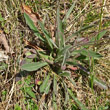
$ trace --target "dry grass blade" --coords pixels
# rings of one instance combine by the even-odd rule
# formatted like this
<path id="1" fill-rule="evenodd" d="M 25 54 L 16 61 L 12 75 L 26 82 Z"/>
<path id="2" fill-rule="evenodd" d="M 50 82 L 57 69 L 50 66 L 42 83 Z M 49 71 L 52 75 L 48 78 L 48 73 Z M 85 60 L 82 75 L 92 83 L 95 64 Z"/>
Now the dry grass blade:
<path id="1" fill-rule="evenodd" d="M 24 4 L 21 5 L 22 12 L 27 14 L 31 19 L 34 23 L 34 25 L 37 25 L 39 19 L 40 21 L 41 19 L 37 13 L 34 13 L 30 7 Z"/>
<path id="2" fill-rule="evenodd" d="M 7 60 L 8 58 L 8 56 L 4 54 L 4 51 L 0 51 L 0 61 Z"/>
<path id="3" fill-rule="evenodd" d="M 5 48 L 7 53 L 13 53 L 12 49 L 9 47 L 7 40 L 4 33 L 2 33 L 4 32 L 0 30 L 0 43 L 3 44 L 4 48 Z"/>
<path id="4" fill-rule="evenodd" d="M 35 49 L 41 51 L 45 51 L 36 45 L 24 39 L 25 44 Z"/>

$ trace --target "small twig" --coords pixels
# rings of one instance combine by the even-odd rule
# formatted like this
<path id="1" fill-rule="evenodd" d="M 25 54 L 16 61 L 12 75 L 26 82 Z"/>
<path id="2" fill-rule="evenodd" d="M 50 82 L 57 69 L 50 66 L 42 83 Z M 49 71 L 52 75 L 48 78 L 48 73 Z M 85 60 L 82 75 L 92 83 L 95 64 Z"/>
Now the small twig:
<path id="1" fill-rule="evenodd" d="M 12 98 L 12 96 L 14 92 L 15 81 L 14 79 L 12 87 L 9 93 L 9 97 L 7 105 L 5 109 L 6 110 L 8 110 L 9 105 Z"/>

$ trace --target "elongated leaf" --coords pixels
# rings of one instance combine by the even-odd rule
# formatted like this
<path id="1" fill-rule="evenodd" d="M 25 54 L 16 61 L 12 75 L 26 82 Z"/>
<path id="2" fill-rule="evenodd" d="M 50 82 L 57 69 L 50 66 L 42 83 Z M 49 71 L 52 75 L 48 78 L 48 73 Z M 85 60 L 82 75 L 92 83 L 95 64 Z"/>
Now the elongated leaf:
<path id="1" fill-rule="evenodd" d="M 95 52 L 91 50 L 82 50 L 81 53 L 83 55 L 88 56 L 86 57 L 98 58 L 102 57 L 102 55 L 100 55 L 100 54 Z"/>
<path id="2" fill-rule="evenodd" d="M 50 81 L 47 85 L 47 87 L 45 89 L 44 93 L 47 94 L 48 94 L 50 87 L 51 83 Z"/>
<path id="3" fill-rule="evenodd" d="M 53 104 L 54 110 L 58 110 L 57 109 L 56 96 L 57 92 L 57 80 L 55 75 L 54 74 L 53 85 Z"/>
<path id="4" fill-rule="evenodd" d="M 91 57 L 97 59 L 102 57 L 102 55 L 100 55 L 100 54 L 96 52 L 91 50 L 81 49 L 80 50 L 76 50 L 71 53 L 71 55 L 74 55 L 81 54 L 87 57 Z"/>
<path id="5" fill-rule="evenodd" d="M 90 25 L 88 26 L 82 27 L 81 29 L 74 33 L 66 39 L 66 42 L 68 42 L 71 38 L 75 36 L 79 33 L 86 30 L 95 26 L 96 25 Z"/>
<path id="6" fill-rule="evenodd" d="M 70 65 L 77 66 L 78 62 L 77 64 L 77 60 L 73 59 L 73 61 L 67 61 L 66 64 Z"/>
<path id="7" fill-rule="evenodd" d="M 53 104 L 54 110 L 58 110 L 57 108 L 57 104 L 56 101 L 57 103 L 56 97 L 54 92 L 53 94 Z"/>
<path id="8" fill-rule="evenodd" d="M 40 90 L 41 94 L 43 91 L 44 93 L 47 86 L 48 86 L 48 82 L 50 77 L 50 75 L 48 75 L 45 80 L 44 80 L 42 85 L 40 86 Z"/>
<path id="9" fill-rule="evenodd" d="M 56 95 L 57 92 L 57 83 L 56 76 L 54 74 L 53 85 L 53 90 Z"/>
<path id="10" fill-rule="evenodd" d="M 72 47 L 71 45 L 67 45 L 62 49 L 58 52 L 59 57 L 60 55 L 64 55 L 64 53 Z"/>
<path id="11" fill-rule="evenodd" d="M 46 61 L 50 64 L 53 64 L 54 58 L 51 56 L 45 54 L 47 53 L 43 52 L 38 52 L 41 59 L 42 59 Z"/>
<path id="12" fill-rule="evenodd" d="M 81 110 L 89 110 L 76 98 L 70 89 L 68 89 L 69 94 L 73 99 Z"/>
<path id="13" fill-rule="evenodd" d="M 63 56 L 62 55 L 60 56 L 57 58 L 56 58 L 54 62 L 57 62 L 62 61 Z"/>
<path id="14" fill-rule="evenodd" d="M 100 80 L 96 78 L 94 78 L 94 82 L 92 82 L 98 86 L 98 87 L 102 89 L 107 90 L 108 88 L 106 84 Z M 74 64 L 73 62 L 67 62 L 67 64 L 74 65 L 78 66 L 79 68 L 89 75 L 91 73 L 86 69 L 88 68 L 86 68 L 81 65 L 77 63 Z M 68 80 L 70 80 L 73 85 L 76 86 L 75 82 L 69 77 L 68 76 Z M 90 80 L 90 75 L 89 78 Z"/>
<path id="15" fill-rule="evenodd" d="M 102 89 L 107 90 L 108 90 L 108 88 L 106 84 L 100 80 L 96 78 L 94 78 L 94 84 L 95 84 Z"/>
<path id="16" fill-rule="evenodd" d="M 91 42 L 99 40 L 106 34 L 107 30 L 105 30 L 101 32 L 95 37 L 94 37 L 89 41 L 93 41 Z"/>
<path id="17" fill-rule="evenodd" d="M 60 18 L 60 13 L 59 9 L 60 10 L 58 5 L 57 12 L 57 35 L 56 40 L 60 49 L 63 48 L 63 47 L 65 44 L 63 36 L 64 38 L 63 34 L 64 36 L 64 31 L 62 26 L 62 22 Z"/>
<path id="18" fill-rule="evenodd" d="M 47 53 L 42 52 L 38 52 L 41 58 L 52 60 L 53 60 L 53 57 L 51 56 L 45 54 Z"/>
<path id="19" fill-rule="evenodd" d="M 64 105 L 67 104 L 68 100 L 69 100 L 69 96 L 67 88 L 67 86 L 63 81 L 65 92 L 65 98 Z"/>
<path id="20" fill-rule="evenodd" d="M 89 53 L 91 57 L 95 58 L 99 58 L 104 57 L 102 55 L 94 51 L 90 50 L 88 50 L 88 54 Z"/>
<path id="21" fill-rule="evenodd" d="M 105 30 L 101 32 L 97 35 L 96 39 L 97 37 L 97 40 L 99 40 L 106 34 L 107 30 Z"/>
<path id="22" fill-rule="evenodd" d="M 68 51 L 67 50 L 64 54 L 62 64 L 63 67 L 65 63 L 67 58 Z"/>
<path id="23" fill-rule="evenodd" d="M 23 70 L 30 71 L 35 71 L 44 66 L 48 65 L 48 63 L 44 62 L 33 62 L 31 63 L 22 65 L 21 67 Z"/>
<path id="24" fill-rule="evenodd" d="M 30 28 L 38 38 L 39 38 L 43 41 L 45 41 L 45 40 L 38 31 L 38 30 L 29 16 L 25 13 L 24 14 L 24 15 L 26 22 Z"/>
<path id="25" fill-rule="evenodd" d="M 51 43 L 53 44 L 55 48 L 59 48 L 58 47 L 52 39 L 50 39 Z"/>
<path id="26" fill-rule="evenodd" d="M 72 5 L 66 14 L 63 20 L 63 22 L 67 22 L 66 21 L 69 17 L 71 13 L 72 12 L 74 7 L 77 0 L 72 4 Z"/>
<path id="27" fill-rule="evenodd" d="M 25 92 L 33 98 L 36 98 L 35 94 L 32 90 L 32 88 L 28 87 L 26 89 L 25 87 Z"/>
<path id="28" fill-rule="evenodd" d="M 49 34 L 46 29 L 45 29 L 43 24 L 39 21 L 38 22 L 39 24 L 42 30 L 42 31 L 44 34 L 46 38 L 47 42 L 51 49 L 53 49 L 53 43 L 51 38 Z M 50 41 L 50 39 L 51 39 L 51 40 Z"/>
<path id="29" fill-rule="evenodd" d="M 68 77 L 68 79 L 75 87 L 76 85 L 76 84 L 73 80 L 72 78 Z"/>
<path id="30" fill-rule="evenodd" d="M 71 73 L 68 71 L 64 71 L 60 74 L 58 75 L 66 77 L 71 76 Z"/>
<path id="31" fill-rule="evenodd" d="M 58 60 L 56 61 L 62 60 L 62 67 L 65 63 L 67 58 L 68 59 L 70 56 L 70 55 L 69 51 L 68 51 L 71 46 L 72 45 L 68 45 L 63 48 L 64 49 L 59 50 L 58 55 L 56 60 Z"/>
<path id="32" fill-rule="evenodd" d="M 70 55 L 72 56 L 76 56 L 74 55 L 80 54 L 82 49 L 78 50 L 74 50 Z"/>

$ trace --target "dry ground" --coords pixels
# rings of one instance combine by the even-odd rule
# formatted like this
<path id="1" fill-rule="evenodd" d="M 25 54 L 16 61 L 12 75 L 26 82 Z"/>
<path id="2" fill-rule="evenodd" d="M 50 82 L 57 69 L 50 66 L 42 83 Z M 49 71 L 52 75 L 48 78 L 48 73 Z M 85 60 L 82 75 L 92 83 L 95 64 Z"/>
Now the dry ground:
<path id="1" fill-rule="evenodd" d="M 25 50 L 25 44 L 23 40 L 24 39 L 29 40 L 27 41 L 35 42 L 39 43 L 37 39 L 33 34 L 26 24 L 23 15 L 23 13 L 21 13 L 21 3 L 25 3 L 25 4 L 30 6 L 33 10 L 33 11 L 38 13 L 42 19 L 46 19 L 46 23 L 47 29 L 51 32 L 51 28 L 54 27 L 56 16 L 56 1 L 48 0 L 0 0 L 0 12 L 2 16 L 4 19 L 4 21 L 0 21 L 0 30 L 2 30 L 6 36 L 7 41 L 10 47 L 14 52 L 16 54 L 12 55 L 9 55 L 9 57 L 8 61 L 3 61 L 1 62 L 1 66 L 4 64 L 6 68 L 5 69 L 1 68 L 0 71 L 0 110 L 13 110 L 17 108 L 17 104 L 19 105 L 18 109 L 15 110 L 27 110 L 27 105 L 31 106 L 29 110 L 33 109 L 31 110 L 38 109 L 33 107 L 34 105 L 32 104 L 36 104 L 41 109 L 44 103 L 46 103 L 43 99 L 43 95 L 39 94 L 39 92 L 35 92 L 39 100 L 31 99 L 27 101 L 26 100 L 25 94 L 21 88 L 23 88 L 26 81 L 29 80 L 31 84 L 34 84 L 34 79 L 29 76 L 22 77 L 20 80 L 21 80 L 20 85 L 17 81 L 16 83 L 15 77 L 20 71 L 20 62 L 22 61 L 24 52 Z M 70 33 L 74 32 L 79 29 L 82 25 L 92 23 L 94 23 L 98 25 L 96 27 L 91 29 L 90 32 L 82 32 L 81 37 L 94 37 L 97 33 L 99 30 L 99 28 L 101 28 L 100 30 L 107 29 L 108 31 L 107 33 L 96 47 L 94 46 L 89 47 L 92 48 L 96 48 L 99 53 L 103 55 L 103 56 L 94 67 L 94 71 L 95 71 L 97 77 L 103 81 L 108 86 L 108 90 L 104 90 L 96 86 L 94 88 L 94 93 L 89 86 L 88 81 L 85 79 L 80 75 L 78 77 L 77 82 L 76 80 L 77 87 L 73 87 L 73 91 L 76 93 L 77 97 L 88 109 L 89 110 L 105 110 L 104 106 L 109 108 L 107 109 L 110 110 L 110 55 L 110 4 L 109 0 L 104 0 L 104 3 L 100 3 L 100 0 L 78 0 L 76 4 L 75 8 L 68 21 L 68 26 L 67 30 L 71 32 Z M 74 0 L 61 0 L 60 5 L 61 3 L 61 10 L 62 18 L 71 5 Z M 63 110 L 64 108 L 62 108 L 62 103 L 60 103 L 64 100 L 59 94 L 58 101 L 58 110 Z M 48 110 L 52 110 L 51 105 L 51 103 L 52 99 L 50 94 L 47 100 L 47 106 Z M 65 110 L 67 109 L 70 110 L 74 110 L 74 108 L 72 109 L 73 104 L 71 103 L 66 106 L 65 106 Z M 102 21 L 100 21 L 100 17 L 99 16 L 101 12 L 101 6 L 104 5 L 103 10 Z M 41 77 L 43 78 L 43 75 L 38 74 L 36 77 Z M 32 90 L 36 91 L 35 85 Z M 1 46 L 0 50 L 3 50 L 2 46 Z M 86 84 L 81 83 L 83 82 L 84 80 Z M 37 74 L 35 73 L 30 73 L 32 74 Z M 45 110 L 47 109 L 44 106 Z M 34 75 L 32 75 L 34 78 Z M 70 86 L 72 85 L 67 85 Z M 29 101 L 31 100 L 32 102 Z M 50 107 L 51 109 L 48 108 Z"/>

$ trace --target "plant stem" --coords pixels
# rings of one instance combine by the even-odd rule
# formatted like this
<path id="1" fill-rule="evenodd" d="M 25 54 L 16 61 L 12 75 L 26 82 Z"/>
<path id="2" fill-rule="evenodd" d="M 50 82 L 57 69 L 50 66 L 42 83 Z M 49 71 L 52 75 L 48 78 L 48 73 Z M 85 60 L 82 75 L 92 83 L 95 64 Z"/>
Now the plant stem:
<path id="1" fill-rule="evenodd" d="M 90 80 L 90 85 L 92 89 L 92 91 L 94 91 L 93 88 L 95 75 L 94 68 L 94 58 L 91 58 L 90 61 L 90 78 L 91 82 Z"/>
<path id="2" fill-rule="evenodd" d="M 104 0 L 103 0 L 101 9 L 100 18 L 99 31 L 101 30 L 102 26 L 103 13 L 103 10 Z"/>

